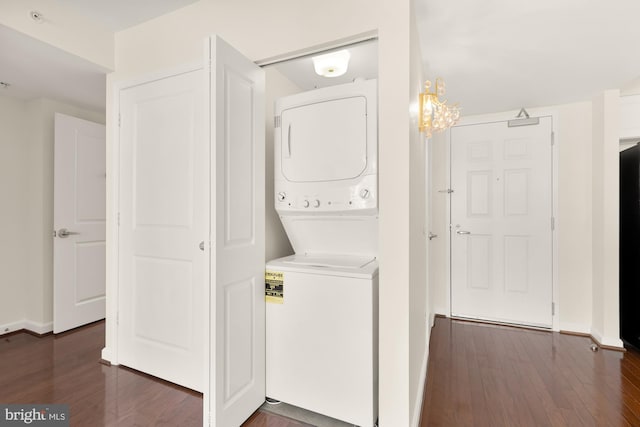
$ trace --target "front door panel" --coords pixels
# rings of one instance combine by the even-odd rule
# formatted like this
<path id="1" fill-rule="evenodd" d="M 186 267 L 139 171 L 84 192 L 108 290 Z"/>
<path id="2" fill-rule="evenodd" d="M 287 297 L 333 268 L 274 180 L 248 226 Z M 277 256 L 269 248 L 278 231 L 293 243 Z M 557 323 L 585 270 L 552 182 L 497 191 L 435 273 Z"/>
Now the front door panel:
<path id="1" fill-rule="evenodd" d="M 451 197 L 451 267 L 452 315 L 456 316 L 538 326 L 550 327 L 552 322 L 552 183 L 551 118 L 543 117 L 537 126 L 508 127 L 506 122 L 459 126 L 451 129 L 451 179 L 453 191 Z"/>

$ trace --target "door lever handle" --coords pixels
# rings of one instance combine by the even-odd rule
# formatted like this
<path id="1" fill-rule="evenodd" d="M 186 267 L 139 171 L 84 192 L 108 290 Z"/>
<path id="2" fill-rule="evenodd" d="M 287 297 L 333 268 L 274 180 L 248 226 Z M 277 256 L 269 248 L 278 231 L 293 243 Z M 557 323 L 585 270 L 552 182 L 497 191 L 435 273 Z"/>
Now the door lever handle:
<path id="1" fill-rule="evenodd" d="M 438 237 L 438 235 L 431 232 L 429 232 L 428 235 L 428 239 L 431 240 Z"/>
<path id="2" fill-rule="evenodd" d="M 458 230 L 455 232 L 460 235 L 470 235 L 471 233 L 470 231 Z"/>
<path id="3" fill-rule="evenodd" d="M 65 238 L 71 235 L 75 235 L 80 234 L 80 233 L 67 230 L 66 228 L 62 228 L 58 230 L 57 235 L 57 236 L 61 238 Z"/>

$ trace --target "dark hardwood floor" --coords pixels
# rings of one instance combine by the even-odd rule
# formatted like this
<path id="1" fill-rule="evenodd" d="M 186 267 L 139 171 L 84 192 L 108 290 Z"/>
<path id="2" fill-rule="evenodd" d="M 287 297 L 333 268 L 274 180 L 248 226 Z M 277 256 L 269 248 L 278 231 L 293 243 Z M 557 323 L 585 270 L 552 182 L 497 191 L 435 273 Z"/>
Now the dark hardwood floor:
<path id="1" fill-rule="evenodd" d="M 0 337 L 0 404 L 41 404 L 57 403 L 69 405 L 70 425 L 80 427 L 119 426 L 159 426 L 202 427 L 202 394 L 192 391 L 124 367 L 109 366 L 99 363 L 101 350 L 104 346 L 104 322 L 99 322 L 56 336 L 36 337 L 25 332 Z M 307 425 L 285 417 L 258 410 L 243 426 L 250 427 L 299 427 Z"/>
<path id="2" fill-rule="evenodd" d="M 437 318 L 432 332 L 429 363 L 421 426 L 472 426 L 476 427 L 525 426 L 640 426 L 640 354 L 632 350 L 625 353 L 607 350 L 591 351 L 589 338 Z M 104 323 L 100 322 L 57 336 L 34 337 L 26 332 L 0 337 L 0 403 L 69 403 L 72 426 L 202 426 L 202 398 L 200 394 L 126 368 L 100 364 L 99 360 L 104 341 Z M 243 427 L 300 427 L 309 425 L 259 409 Z"/>
<path id="3" fill-rule="evenodd" d="M 529 330 L 437 318 L 431 335 L 430 354 L 421 422 L 421 426 L 492 426 L 640 426 L 640 354 L 634 350 L 623 352 L 608 350 L 591 351 L 589 338 L 549 332 Z"/>

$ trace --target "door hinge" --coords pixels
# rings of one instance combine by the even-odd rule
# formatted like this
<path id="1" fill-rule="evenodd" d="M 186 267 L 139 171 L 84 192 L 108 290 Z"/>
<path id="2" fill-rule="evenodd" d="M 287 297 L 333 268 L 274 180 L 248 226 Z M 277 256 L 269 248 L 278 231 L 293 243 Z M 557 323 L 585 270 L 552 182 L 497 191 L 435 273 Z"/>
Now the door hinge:
<path id="1" fill-rule="evenodd" d="M 553 301 L 551 305 L 552 311 L 552 316 L 555 315 L 555 304 Z"/>
<path id="2" fill-rule="evenodd" d="M 118 211 L 117 216 L 117 226 L 120 226 L 120 214 Z"/>
<path id="3" fill-rule="evenodd" d="M 555 230 L 555 218 L 553 217 L 551 217 L 551 230 Z"/>
<path id="4" fill-rule="evenodd" d="M 274 128 L 280 128 L 281 126 L 281 116 L 277 115 L 279 116 L 274 116 Z"/>
<path id="5" fill-rule="evenodd" d="M 121 116 L 119 113 L 118 118 L 118 127 L 122 126 L 121 125 Z"/>
<path id="6" fill-rule="evenodd" d="M 552 131 L 551 134 L 551 145 L 554 146 L 555 144 L 555 132 Z"/>

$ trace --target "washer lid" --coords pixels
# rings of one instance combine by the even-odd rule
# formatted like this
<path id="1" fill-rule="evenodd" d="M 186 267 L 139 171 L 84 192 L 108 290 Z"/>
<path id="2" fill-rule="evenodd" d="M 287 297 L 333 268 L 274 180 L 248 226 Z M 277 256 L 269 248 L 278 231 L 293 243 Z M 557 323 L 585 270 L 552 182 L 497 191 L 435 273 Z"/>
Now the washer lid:
<path id="1" fill-rule="evenodd" d="M 282 260 L 283 264 L 288 264 L 302 266 L 306 266 L 326 268 L 359 269 L 364 267 L 374 261 L 376 257 L 365 256 L 337 255 L 333 254 L 329 255 L 321 255 L 311 254 L 301 255 L 297 254 Z"/>
<path id="2" fill-rule="evenodd" d="M 266 264 L 266 269 L 271 271 L 294 272 L 312 274 L 370 279 L 377 276 L 378 270 L 378 263 L 375 257 L 343 255 L 339 254 L 297 254 L 270 261 Z"/>

